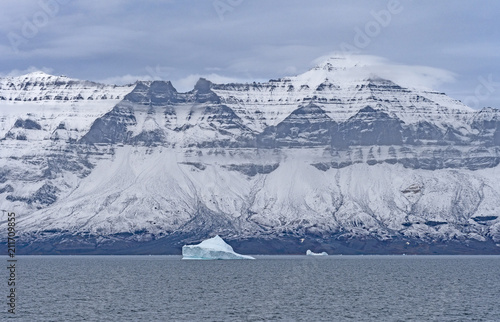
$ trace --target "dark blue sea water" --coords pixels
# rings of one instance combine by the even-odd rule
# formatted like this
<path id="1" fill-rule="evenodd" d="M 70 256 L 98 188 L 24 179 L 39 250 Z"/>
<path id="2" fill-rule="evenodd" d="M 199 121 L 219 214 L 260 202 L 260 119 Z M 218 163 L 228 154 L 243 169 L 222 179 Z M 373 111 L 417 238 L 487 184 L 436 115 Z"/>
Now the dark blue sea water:
<path id="1" fill-rule="evenodd" d="M 26 321 L 469 321 L 500 321 L 500 256 L 340 256 L 318 257 L 294 256 L 258 256 L 257 260 L 235 261 L 184 261 L 175 256 L 22 256 L 17 258 L 17 313 L 13 320 Z M 4 269 L 0 290 L 5 300 L 7 295 L 7 271 Z M 0 320 L 8 318 L 6 301 L 4 300 Z M 6 263 L 7 257 L 0 258 Z"/>

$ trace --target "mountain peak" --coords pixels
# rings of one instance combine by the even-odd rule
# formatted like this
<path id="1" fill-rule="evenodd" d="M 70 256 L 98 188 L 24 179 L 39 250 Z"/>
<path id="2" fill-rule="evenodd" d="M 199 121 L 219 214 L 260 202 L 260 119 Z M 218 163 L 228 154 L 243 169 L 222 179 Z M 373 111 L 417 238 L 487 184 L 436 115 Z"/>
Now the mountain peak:
<path id="1" fill-rule="evenodd" d="M 359 84 L 364 82 L 371 77 L 376 77 L 370 69 L 369 66 L 369 61 L 365 61 L 361 58 L 348 56 L 332 56 L 318 62 L 317 65 L 304 73 L 289 79 L 294 80 L 298 82 L 299 87 L 302 85 L 307 85 L 311 88 L 316 88 L 322 84 L 332 84 L 334 83 L 338 85 Z"/>
<path id="2" fill-rule="evenodd" d="M 42 71 L 34 71 L 29 73 L 17 76 L 10 76 L 3 78 L 9 82 L 25 84 L 24 83 L 40 82 L 45 82 L 62 81 L 62 82 L 74 80 L 63 75 L 59 76 L 52 75 Z"/>
<path id="3" fill-rule="evenodd" d="M 367 64 L 363 64 L 361 60 L 352 58 L 351 56 L 332 56 L 318 63 L 312 70 L 323 70 L 327 71 L 344 70 L 357 67 L 365 66 Z"/>
<path id="4" fill-rule="evenodd" d="M 45 72 L 41 71 L 36 71 L 16 77 L 19 79 L 22 80 L 46 80 L 51 79 L 66 80 L 70 80 L 70 78 L 66 76 L 62 75 L 58 76 L 49 74 Z"/>
<path id="5" fill-rule="evenodd" d="M 200 78 L 195 85 L 194 88 L 199 94 L 206 94 L 210 92 L 212 83 L 208 80 L 204 78 Z"/>
<path id="6" fill-rule="evenodd" d="M 13 101 L 69 101 L 92 100 L 116 100 L 121 99 L 133 89 L 131 85 L 125 86 L 118 86 L 101 84 L 93 82 L 70 78 L 66 76 L 55 76 L 42 71 L 35 71 L 23 75 L 0 78 L 0 100 Z"/>
<path id="7" fill-rule="evenodd" d="M 53 75 L 49 74 L 42 71 L 34 71 L 19 77 L 56 77 Z"/>

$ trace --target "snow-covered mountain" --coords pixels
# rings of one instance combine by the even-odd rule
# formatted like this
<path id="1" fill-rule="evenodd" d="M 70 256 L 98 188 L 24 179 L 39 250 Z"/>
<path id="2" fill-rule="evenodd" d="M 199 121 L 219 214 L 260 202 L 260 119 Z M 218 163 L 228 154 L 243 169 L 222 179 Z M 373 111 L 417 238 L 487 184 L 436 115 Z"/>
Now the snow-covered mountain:
<path id="1" fill-rule="evenodd" d="M 376 75 L 365 65 L 335 56 L 303 74 L 262 83 L 240 84 L 215 84 L 201 78 L 191 92 L 179 93 L 169 81 L 139 82 L 129 86 L 111 86 L 36 73 L 20 77 L 0 79 L 0 200 L 2 209 L 17 211 L 19 232 L 25 253 L 98 252 L 178 253 L 183 243 L 197 241 L 218 234 L 252 253 L 304 253 L 306 249 L 326 250 L 330 253 L 388 253 L 392 252 L 439 253 L 500 253 L 500 110 L 490 108 L 476 111 L 439 92 L 405 87 Z M 7 232 L 4 217 L 0 230 Z"/>
<path id="2" fill-rule="evenodd" d="M 19 136 L 37 140 L 58 139 L 69 140 L 67 139 L 77 140 L 87 131 L 95 119 L 106 113 L 115 105 L 123 99 L 134 87 L 133 85 L 123 86 L 114 86 L 99 84 L 93 82 L 76 80 L 63 76 L 54 76 L 39 72 L 34 72 L 23 76 L 15 77 L 0 78 L 0 138 L 8 137 L 15 138 Z M 27 131 L 32 130 L 40 127 L 41 132 Z M 23 122 L 27 120 L 27 124 Z"/>

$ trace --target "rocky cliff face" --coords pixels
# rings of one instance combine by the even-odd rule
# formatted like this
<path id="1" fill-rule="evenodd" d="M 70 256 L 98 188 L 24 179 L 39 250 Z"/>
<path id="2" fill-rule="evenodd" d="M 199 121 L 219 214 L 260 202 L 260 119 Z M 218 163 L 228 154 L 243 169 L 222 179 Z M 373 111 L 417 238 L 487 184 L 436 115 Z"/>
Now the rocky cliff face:
<path id="1" fill-rule="evenodd" d="M 141 82 L 125 87 L 110 86 L 35 73 L 24 77 L 0 80 L 0 136 L 0 200 L 3 209 L 19 213 L 19 230 L 26 252 L 103 252 L 176 253 L 183 243 L 219 234 L 252 252 L 299 252 L 312 246 L 335 252 L 498 253 L 500 249 L 500 185 L 500 111 L 496 109 L 473 110 L 441 93 L 407 88 L 365 72 L 363 67 L 337 59 L 330 59 L 302 75 L 254 84 L 214 84 L 202 78 L 189 93 L 178 93 L 170 82 Z"/>

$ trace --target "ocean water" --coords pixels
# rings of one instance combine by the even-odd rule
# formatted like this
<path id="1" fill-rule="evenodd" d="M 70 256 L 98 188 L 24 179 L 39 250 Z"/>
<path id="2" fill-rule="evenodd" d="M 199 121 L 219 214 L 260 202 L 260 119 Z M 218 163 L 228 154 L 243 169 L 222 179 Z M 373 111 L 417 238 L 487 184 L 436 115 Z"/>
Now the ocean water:
<path id="1" fill-rule="evenodd" d="M 469 321 L 500 321 L 500 256 L 340 256 L 318 257 L 294 256 L 257 256 L 257 260 L 231 261 L 183 261 L 179 256 L 19 256 L 17 266 L 17 314 L 13 317 L 7 313 L 7 305 L 4 299 L 0 320 L 37 321 Z M 0 289 L 7 296 L 7 274 L 5 268 Z M 6 263 L 7 257 L 0 258 Z"/>

